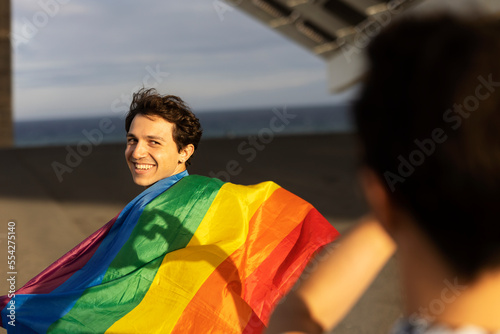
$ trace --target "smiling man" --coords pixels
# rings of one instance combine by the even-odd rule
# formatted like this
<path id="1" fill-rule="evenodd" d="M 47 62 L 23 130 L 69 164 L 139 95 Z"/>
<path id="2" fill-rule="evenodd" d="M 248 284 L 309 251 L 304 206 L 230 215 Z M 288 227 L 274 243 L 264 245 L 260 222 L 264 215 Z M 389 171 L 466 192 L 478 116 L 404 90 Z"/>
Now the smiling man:
<path id="1" fill-rule="evenodd" d="M 170 95 L 162 96 L 152 89 L 142 89 L 134 95 L 125 124 L 127 135 L 126 160 L 135 183 L 146 188 L 113 219 L 13 294 L 0 297 L 1 325 L 11 331 L 26 333 L 241 333 L 260 333 L 267 324 L 270 312 L 281 296 L 291 288 L 310 258 L 317 250 L 337 237 L 338 233 L 313 206 L 270 181 L 248 186 L 225 183 L 218 179 L 188 174 L 187 167 L 203 133 L 199 121 L 180 97 Z"/>
<path id="2" fill-rule="evenodd" d="M 173 95 L 159 96 L 154 89 L 143 89 L 135 94 L 125 124 L 127 135 L 127 145 L 125 156 L 135 183 L 142 186 L 149 186 L 160 180 L 184 171 L 190 162 L 190 158 L 198 146 L 202 133 L 199 121 L 182 99 Z"/>

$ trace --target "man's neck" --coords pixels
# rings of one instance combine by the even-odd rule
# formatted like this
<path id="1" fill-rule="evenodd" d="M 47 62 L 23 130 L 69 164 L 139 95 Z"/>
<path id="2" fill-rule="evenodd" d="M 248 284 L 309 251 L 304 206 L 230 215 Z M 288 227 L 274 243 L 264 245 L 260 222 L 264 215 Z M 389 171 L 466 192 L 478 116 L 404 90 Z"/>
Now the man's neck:
<path id="1" fill-rule="evenodd" d="M 473 282 L 466 285 L 460 296 L 435 320 L 438 322 L 449 324 L 453 327 L 459 327 L 468 324 L 472 324 L 483 328 L 492 332 L 500 330 L 500 269 L 493 272 L 484 272 Z"/>
<path id="2" fill-rule="evenodd" d="M 417 317 L 422 317 L 433 323 L 438 323 L 446 325 L 452 328 L 456 328 L 467 325 L 474 325 L 491 331 L 500 330 L 500 271 L 483 273 L 472 282 L 466 283 L 451 271 L 444 260 L 429 241 L 418 228 L 414 227 L 406 230 L 398 242 L 398 249 L 407 316 L 411 319 Z"/>

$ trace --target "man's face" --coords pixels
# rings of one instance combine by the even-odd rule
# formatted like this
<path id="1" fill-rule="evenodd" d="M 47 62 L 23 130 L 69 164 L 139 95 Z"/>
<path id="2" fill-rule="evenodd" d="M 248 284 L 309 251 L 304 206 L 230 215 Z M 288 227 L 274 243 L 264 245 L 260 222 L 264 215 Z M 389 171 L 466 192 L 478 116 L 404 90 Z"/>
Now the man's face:
<path id="1" fill-rule="evenodd" d="M 169 122 L 158 116 L 148 116 L 138 115 L 134 117 L 127 135 L 127 147 L 125 153 L 126 160 L 135 183 L 142 186 L 149 186 L 160 180 L 176 174 L 186 169 L 185 164 L 185 155 L 178 151 L 176 143 L 174 142 L 172 133 L 174 124 Z"/>

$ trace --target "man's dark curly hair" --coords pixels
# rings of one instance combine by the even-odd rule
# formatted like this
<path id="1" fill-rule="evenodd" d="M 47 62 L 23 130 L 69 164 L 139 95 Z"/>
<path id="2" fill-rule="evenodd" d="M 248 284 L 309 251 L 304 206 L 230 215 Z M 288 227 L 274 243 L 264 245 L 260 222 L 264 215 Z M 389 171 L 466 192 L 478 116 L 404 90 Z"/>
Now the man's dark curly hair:
<path id="1" fill-rule="evenodd" d="M 173 139 L 177 146 L 179 152 L 187 145 L 192 144 L 196 150 L 202 135 L 202 129 L 198 118 L 193 113 L 187 104 L 179 97 L 172 95 L 161 95 L 157 93 L 156 89 L 152 88 L 149 89 L 143 88 L 134 94 L 125 122 L 125 128 L 128 133 L 132 122 L 135 116 L 139 115 L 150 116 L 158 116 L 169 122 L 174 124 L 173 131 Z M 190 159 L 187 159 L 186 166 L 190 165 Z"/>
<path id="2" fill-rule="evenodd" d="M 418 153 L 421 161 L 415 162 L 414 171 L 391 186 L 386 182 L 387 190 L 394 202 L 409 212 L 460 276 L 471 279 L 483 269 L 500 267 L 500 53 L 500 22 L 497 18 L 474 20 L 464 20 L 445 15 L 427 19 L 408 19 L 393 25 L 374 39 L 368 49 L 370 70 L 354 110 L 364 164 L 376 172 L 382 180 L 387 179 L 388 172 L 401 174 L 402 158 L 411 161 Z M 431 141 L 435 133 L 441 133 L 439 142 Z M 427 142 L 427 154 L 417 142 Z"/>

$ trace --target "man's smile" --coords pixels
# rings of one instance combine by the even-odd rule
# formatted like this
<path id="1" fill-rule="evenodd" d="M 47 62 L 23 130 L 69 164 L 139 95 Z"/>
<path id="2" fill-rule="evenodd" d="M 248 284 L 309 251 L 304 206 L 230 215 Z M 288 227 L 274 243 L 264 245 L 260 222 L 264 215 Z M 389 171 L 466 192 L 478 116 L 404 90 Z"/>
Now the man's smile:
<path id="1" fill-rule="evenodd" d="M 145 172 L 151 170 L 154 166 L 155 168 L 155 164 L 142 163 L 138 163 L 132 162 L 134 165 L 136 173 L 137 172 Z"/>

